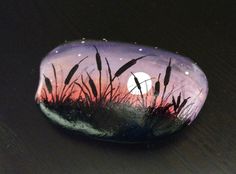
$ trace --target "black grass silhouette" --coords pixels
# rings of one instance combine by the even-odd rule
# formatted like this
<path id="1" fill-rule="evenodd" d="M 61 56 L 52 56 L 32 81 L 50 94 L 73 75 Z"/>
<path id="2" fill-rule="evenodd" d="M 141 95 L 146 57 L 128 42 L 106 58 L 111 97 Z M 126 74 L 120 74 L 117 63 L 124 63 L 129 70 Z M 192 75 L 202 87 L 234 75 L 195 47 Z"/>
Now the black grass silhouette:
<path id="1" fill-rule="evenodd" d="M 53 86 L 50 79 L 43 73 L 45 86 L 42 89 L 41 95 L 37 97 L 37 101 L 46 105 L 47 107 L 57 111 L 61 116 L 70 121 L 84 120 L 92 124 L 98 128 L 105 125 L 117 124 L 116 121 L 120 122 L 124 122 L 127 114 L 131 112 L 120 108 L 133 108 L 132 112 L 139 113 L 144 113 L 143 119 L 144 123 L 144 127 L 152 128 L 158 125 L 160 127 L 161 123 L 165 120 L 165 124 L 173 121 L 178 122 L 182 120 L 178 118 L 179 115 L 184 113 L 184 118 L 188 118 L 190 114 L 194 114 L 191 109 L 191 104 L 188 104 L 189 97 L 183 99 L 181 92 L 176 98 L 173 94 L 170 102 L 168 98 L 173 90 L 166 96 L 166 91 L 170 82 L 172 69 L 171 64 L 171 59 L 169 60 L 164 77 L 163 82 L 161 80 L 161 73 L 158 74 L 158 77 L 145 80 L 140 82 L 133 72 L 130 73 L 133 75 L 136 86 L 133 89 L 126 93 L 122 92 L 122 89 L 119 83 L 114 83 L 116 79 L 133 66 L 149 55 L 146 55 L 132 59 L 117 69 L 113 75 L 108 58 L 104 58 L 106 63 L 108 75 L 108 84 L 102 83 L 102 70 L 107 71 L 102 66 L 102 58 L 96 46 L 94 44 L 97 69 L 99 74 L 98 85 L 89 72 L 81 73 L 76 77 L 76 73 L 80 65 L 88 56 L 85 57 L 72 67 L 68 73 L 62 86 L 58 86 L 56 67 L 52 63 L 53 74 L 55 82 L 55 85 Z M 145 98 L 142 89 L 141 84 L 153 79 L 157 79 L 154 86 L 153 90 L 148 94 L 151 100 L 147 102 L 147 94 Z M 131 95 L 131 92 L 137 88 L 141 94 L 138 96 Z M 117 111 L 122 112 L 123 118 L 117 117 Z M 181 123 L 189 123 L 189 119 L 184 119 Z M 77 92 L 78 94 L 75 99 L 72 95 Z M 84 80 L 84 74 L 88 77 Z M 163 85 L 163 89 L 161 89 L 161 85 Z M 113 110 L 117 109 L 116 112 Z"/>
<path id="2" fill-rule="evenodd" d="M 105 60 L 108 68 L 109 77 L 110 85 L 110 102 L 112 100 L 113 90 L 112 81 L 113 77 L 112 77 L 110 65 L 106 57 L 105 56 Z M 118 87 L 117 89 L 119 89 Z"/>

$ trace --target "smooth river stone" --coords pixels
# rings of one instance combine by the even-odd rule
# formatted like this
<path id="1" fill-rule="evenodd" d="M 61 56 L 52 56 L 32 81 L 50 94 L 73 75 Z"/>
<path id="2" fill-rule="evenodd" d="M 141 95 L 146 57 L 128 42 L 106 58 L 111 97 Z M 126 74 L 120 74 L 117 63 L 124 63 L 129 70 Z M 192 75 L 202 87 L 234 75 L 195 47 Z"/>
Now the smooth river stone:
<path id="1" fill-rule="evenodd" d="M 201 69 L 192 61 L 184 56 L 159 49 L 140 45 L 115 42 L 93 41 L 77 41 L 63 44 L 52 50 L 43 60 L 40 67 L 40 80 L 36 96 L 36 101 L 44 114 L 53 122 L 65 128 L 78 133 L 98 139 L 108 141 L 133 143 L 136 142 L 146 142 L 157 139 L 161 136 L 170 134 L 191 123 L 196 117 L 204 104 L 208 91 L 208 83 L 205 75 Z"/>

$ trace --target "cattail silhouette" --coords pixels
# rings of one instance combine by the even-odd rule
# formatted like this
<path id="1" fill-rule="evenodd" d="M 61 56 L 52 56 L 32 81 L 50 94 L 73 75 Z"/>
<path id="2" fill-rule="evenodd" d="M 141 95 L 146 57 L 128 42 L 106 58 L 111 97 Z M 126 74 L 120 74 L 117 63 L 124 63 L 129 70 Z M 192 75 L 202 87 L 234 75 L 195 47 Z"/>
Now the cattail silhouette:
<path id="1" fill-rule="evenodd" d="M 155 84 L 154 93 L 154 97 L 155 95 L 153 102 L 153 108 L 155 106 L 157 98 L 160 92 L 160 79 L 161 73 L 159 73 L 157 82 Z"/>
<path id="2" fill-rule="evenodd" d="M 102 83 L 101 76 L 102 66 L 101 57 L 96 46 L 94 45 L 95 50 L 96 48 L 96 60 L 97 68 L 99 72 L 99 93 L 101 99 L 101 81 Z"/>
<path id="3" fill-rule="evenodd" d="M 52 92 L 52 86 L 51 82 L 49 78 L 43 74 L 45 81 L 46 87 L 49 93 L 51 94 Z"/>
<path id="4" fill-rule="evenodd" d="M 119 68 L 114 75 L 115 75 L 114 78 L 117 77 L 118 77 L 128 69 L 137 63 L 137 61 L 144 58 L 145 57 L 147 56 L 141 56 L 141 57 L 134 59 L 131 60 Z"/>
<path id="5" fill-rule="evenodd" d="M 96 49 L 96 58 L 97 68 L 100 72 L 102 69 L 101 57 L 96 46 L 94 44 L 94 48 Z"/>
<path id="6" fill-rule="evenodd" d="M 120 100 L 121 101 L 122 101 L 127 98 L 130 93 L 135 89 L 136 89 L 137 86 L 133 87 L 130 91 L 129 89 L 129 92 L 126 93 Z M 152 78 L 145 80 L 141 82 L 140 81 L 140 85 L 147 82 L 148 81 L 154 79 Z"/>
<path id="7" fill-rule="evenodd" d="M 166 73 L 164 79 L 164 86 L 167 86 L 169 83 L 171 72 L 171 60 L 170 58 L 169 63 L 166 69 Z"/>
<path id="8" fill-rule="evenodd" d="M 79 61 L 79 63 L 78 63 L 72 67 L 72 68 L 69 72 L 64 82 L 65 85 L 68 85 L 69 84 L 71 79 L 79 67 L 80 63 L 85 60 L 88 56 L 86 56 L 86 57 Z"/>
<path id="9" fill-rule="evenodd" d="M 133 74 L 133 72 L 130 73 L 134 76 L 134 80 L 136 85 L 139 90 L 141 90 L 141 86 L 139 82 L 137 77 Z"/>
<path id="10" fill-rule="evenodd" d="M 160 78 L 161 74 L 160 72 L 158 76 L 158 80 L 155 84 L 155 88 L 154 93 L 155 96 L 158 96 L 160 92 Z"/>
<path id="11" fill-rule="evenodd" d="M 64 86 L 61 93 L 61 100 L 63 95 L 63 94 L 66 87 L 70 82 L 73 76 L 79 67 L 80 63 L 84 61 L 88 56 L 87 56 L 81 60 L 76 64 L 75 64 L 69 72 L 64 82 Z"/>
<path id="12" fill-rule="evenodd" d="M 164 98 L 167 86 L 168 86 L 170 78 L 171 72 L 171 58 L 169 61 L 168 67 L 167 65 L 165 76 L 164 79 L 164 88 L 161 101 L 161 105 L 162 105 Z"/>
<path id="13" fill-rule="evenodd" d="M 87 76 L 89 77 L 89 84 L 93 94 L 97 101 L 97 91 L 96 86 L 93 80 L 87 72 Z"/>
<path id="14" fill-rule="evenodd" d="M 52 85 L 50 79 L 43 74 L 44 75 L 45 83 L 47 89 L 49 94 L 51 95 L 53 103 L 54 103 L 54 98 L 52 92 Z"/>
<path id="15" fill-rule="evenodd" d="M 144 99 L 141 87 L 140 83 L 138 79 L 133 73 L 133 72 L 130 73 L 134 76 L 134 80 L 136 85 L 139 90 L 141 96 L 142 102 L 143 107 L 144 105 Z"/>

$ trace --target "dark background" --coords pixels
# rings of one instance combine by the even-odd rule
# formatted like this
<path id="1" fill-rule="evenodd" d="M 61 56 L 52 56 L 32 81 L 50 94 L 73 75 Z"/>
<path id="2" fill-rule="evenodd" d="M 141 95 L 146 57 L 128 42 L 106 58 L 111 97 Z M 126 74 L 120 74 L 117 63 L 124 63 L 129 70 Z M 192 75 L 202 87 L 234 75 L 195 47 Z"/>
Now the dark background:
<path id="1" fill-rule="evenodd" d="M 58 0 L 45 1 L 39 0 L 9 0 L 0 2 L 0 137 L 0 174 L 57 174 L 92 173 L 105 174 L 146 173 L 150 174 L 163 173 L 236 173 L 236 107 L 235 103 L 236 81 L 236 12 L 236 1 L 178 1 L 174 0 L 118 1 L 72 0 L 74 1 Z M 51 124 L 43 115 L 34 102 L 34 95 L 37 89 L 40 61 L 49 51 L 66 40 L 68 41 L 81 39 L 83 37 L 90 39 L 100 39 L 104 38 L 115 41 L 135 42 L 146 45 L 156 46 L 191 57 L 205 72 L 209 81 L 209 96 L 199 116 L 191 126 L 169 137 L 162 139 L 158 143 L 137 145 L 123 145 L 100 142 L 79 136 L 73 136 L 60 130 Z"/>

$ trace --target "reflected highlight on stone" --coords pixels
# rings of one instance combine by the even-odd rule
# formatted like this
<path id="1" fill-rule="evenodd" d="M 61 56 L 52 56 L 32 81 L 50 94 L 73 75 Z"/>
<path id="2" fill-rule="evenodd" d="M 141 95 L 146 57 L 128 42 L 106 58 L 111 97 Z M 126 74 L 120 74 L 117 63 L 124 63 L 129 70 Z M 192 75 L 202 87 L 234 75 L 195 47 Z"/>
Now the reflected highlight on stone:
<path id="1" fill-rule="evenodd" d="M 44 59 L 41 64 L 40 71 L 40 80 L 38 89 L 36 95 L 36 100 L 44 114 L 55 123 L 70 130 L 77 131 L 86 135 L 108 141 L 125 142 L 143 142 L 153 140 L 163 135 L 170 134 L 191 123 L 196 117 L 204 103 L 208 92 L 207 80 L 201 69 L 189 59 L 185 57 L 159 49 L 137 45 L 113 42 L 91 41 L 75 42 L 67 43 L 56 48 L 49 53 Z"/>

